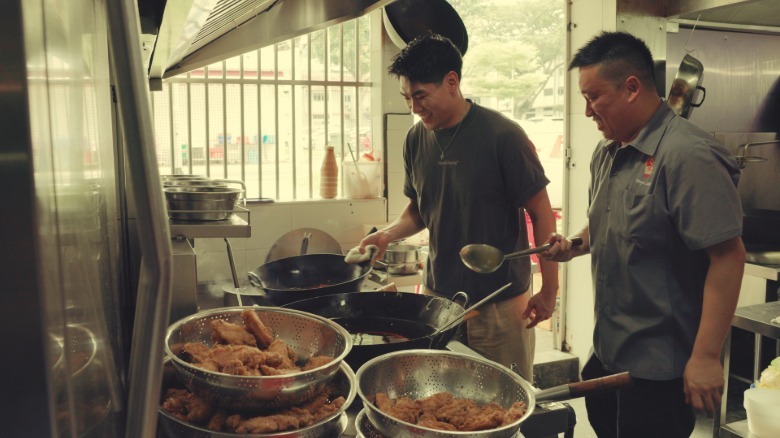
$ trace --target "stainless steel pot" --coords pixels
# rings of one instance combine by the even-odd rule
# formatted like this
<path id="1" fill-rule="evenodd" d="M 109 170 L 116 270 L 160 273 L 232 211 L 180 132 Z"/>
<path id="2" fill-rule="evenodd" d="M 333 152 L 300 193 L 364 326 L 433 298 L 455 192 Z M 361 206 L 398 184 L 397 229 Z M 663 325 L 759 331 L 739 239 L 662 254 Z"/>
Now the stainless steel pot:
<path id="1" fill-rule="evenodd" d="M 416 245 L 400 244 L 392 244 L 388 246 L 382 259 L 377 262 L 379 268 L 386 270 L 389 275 L 408 275 L 417 273 L 422 267 L 422 248 Z"/>

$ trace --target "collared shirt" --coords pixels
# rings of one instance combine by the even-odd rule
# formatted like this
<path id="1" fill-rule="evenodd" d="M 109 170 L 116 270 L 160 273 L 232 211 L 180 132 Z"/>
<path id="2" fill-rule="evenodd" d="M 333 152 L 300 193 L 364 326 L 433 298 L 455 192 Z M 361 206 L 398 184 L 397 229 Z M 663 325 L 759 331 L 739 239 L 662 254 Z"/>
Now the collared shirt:
<path id="1" fill-rule="evenodd" d="M 634 141 L 624 146 L 603 139 L 594 153 L 591 168 L 589 225 L 595 300 L 594 351 L 607 369 L 614 371 L 630 370 L 637 378 L 663 380 L 681 377 L 692 350 L 701 315 L 704 282 L 709 265 L 706 248 L 741 235 L 742 211 L 736 187 L 740 174 L 738 166 L 726 148 L 716 142 L 712 136 L 674 113 L 663 102 Z"/>

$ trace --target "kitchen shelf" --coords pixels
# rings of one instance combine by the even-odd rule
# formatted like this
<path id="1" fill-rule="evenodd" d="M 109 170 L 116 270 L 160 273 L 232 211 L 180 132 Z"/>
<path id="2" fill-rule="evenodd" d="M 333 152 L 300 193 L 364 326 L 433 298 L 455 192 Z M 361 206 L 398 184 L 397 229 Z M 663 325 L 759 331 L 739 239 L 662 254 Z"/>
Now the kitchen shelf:
<path id="1" fill-rule="evenodd" d="M 744 275 L 765 279 L 773 281 L 778 281 L 780 278 L 780 265 L 762 265 L 751 263 L 746 263 L 744 270 Z"/>
<path id="2" fill-rule="evenodd" d="M 185 238 L 189 239 L 200 238 L 246 238 L 251 237 L 250 210 L 237 205 L 228 219 L 216 221 L 189 221 L 169 219 L 170 232 L 172 238 Z"/>
<path id="3" fill-rule="evenodd" d="M 780 300 L 748 306 L 737 307 L 731 324 L 732 328 L 739 328 L 754 333 L 756 337 L 763 336 L 780 340 L 780 325 L 772 323 L 771 320 L 780 316 Z M 718 434 L 721 438 L 744 437 L 752 437 L 748 430 L 747 421 L 746 420 L 720 425 Z M 724 353 L 724 366 L 725 378 L 728 379 L 731 336 L 729 335 Z M 717 417 L 718 422 L 726 416 L 725 406 L 728 395 L 728 384 L 723 393 L 723 405 Z M 760 354 L 760 350 L 756 351 L 756 362 Z M 756 349 L 760 344 L 759 339 L 756 339 Z"/>

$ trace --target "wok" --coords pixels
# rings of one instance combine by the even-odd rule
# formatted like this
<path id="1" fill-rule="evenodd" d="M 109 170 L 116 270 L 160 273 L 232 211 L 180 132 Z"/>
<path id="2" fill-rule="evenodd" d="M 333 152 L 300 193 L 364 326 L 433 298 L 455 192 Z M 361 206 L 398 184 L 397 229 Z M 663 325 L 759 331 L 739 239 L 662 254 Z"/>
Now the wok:
<path id="1" fill-rule="evenodd" d="M 456 295 L 456 299 L 463 299 L 463 304 L 440 297 L 403 292 L 357 292 L 314 297 L 286 304 L 283 307 L 304 311 L 330 319 L 344 327 L 352 335 L 353 346 L 345 361 L 356 370 L 367 361 L 383 354 L 403 350 L 424 348 L 443 349 L 457 332 L 458 323 L 431 337 L 437 329 L 462 313 L 469 297 L 463 292 Z"/>
<path id="2" fill-rule="evenodd" d="M 265 292 L 266 298 L 278 306 L 295 301 L 311 298 L 321 295 L 328 295 L 338 293 L 359 291 L 361 286 L 370 272 L 371 267 L 368 262 L 357 264 L 347 264 L 342 254 L 309 254 L 278 259 L 264 264 L 248 273 L 249 280 L 255 286 L 262 288 Z"/>

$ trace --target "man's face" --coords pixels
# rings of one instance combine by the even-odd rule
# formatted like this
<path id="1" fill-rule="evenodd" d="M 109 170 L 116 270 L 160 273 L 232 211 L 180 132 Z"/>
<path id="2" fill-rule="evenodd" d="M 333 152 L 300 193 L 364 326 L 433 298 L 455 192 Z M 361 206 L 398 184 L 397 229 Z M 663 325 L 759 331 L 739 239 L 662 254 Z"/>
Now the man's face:
<path id="1" fill-rule="evenodd" d="M 617 86 L 612 82 L 601 77 L 599 73 L 600 65 L 579 68 L 579 85 L 581 93 L 586 101 L 585 115 L 592 118 L 597 124 L 598 129 L 606 139 L 617 141 L 630 141 L 629 137 L 633 134 L 633 130 L 630 126 L 626 126 L 627 119 L 626 114 L 629 109 L 628 101 L 629 93 L 621 86 Z"/>
<path id="2" fill-rule="evenodd" d="M 456 75 L 451 71 L 444 79 L 442 83 L 430 83 L 410 82 L 406 76 L 400 76 L 400 91 L 411 111 L 420 117 L 425 128 L 429 130 L 447 128 L 453 126 L 458 122 L 455 107 L 457 88 L 453 94 L 451 75 Z"/>

